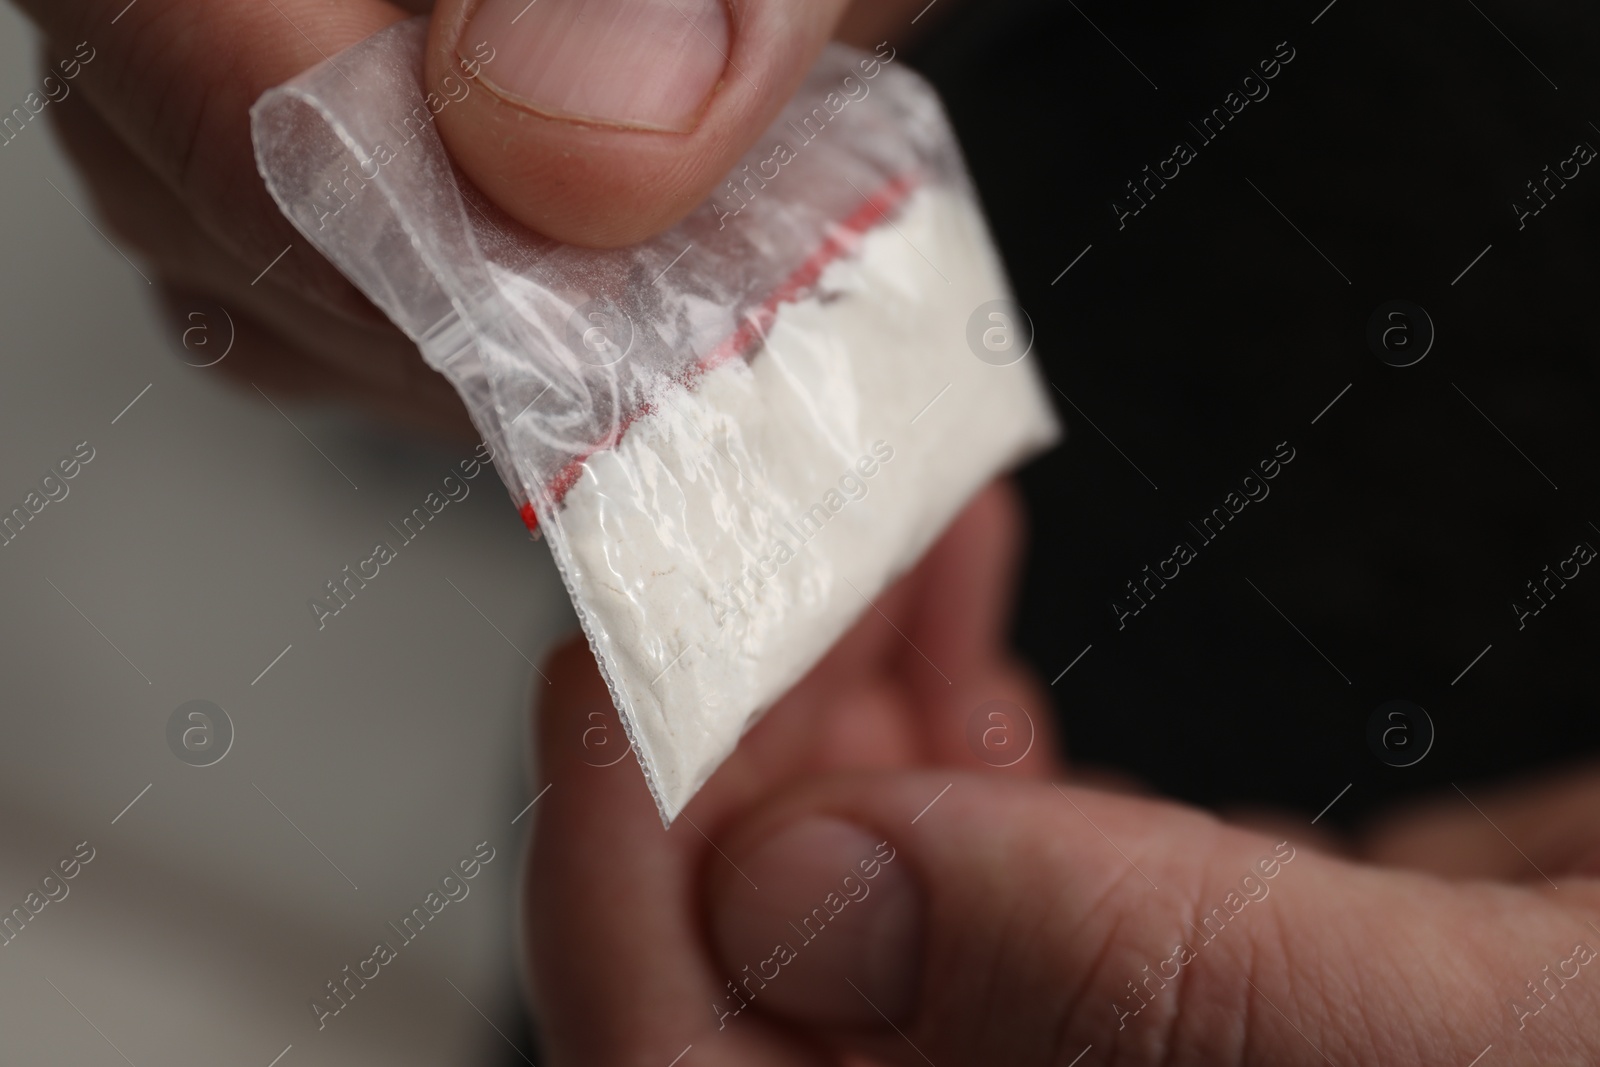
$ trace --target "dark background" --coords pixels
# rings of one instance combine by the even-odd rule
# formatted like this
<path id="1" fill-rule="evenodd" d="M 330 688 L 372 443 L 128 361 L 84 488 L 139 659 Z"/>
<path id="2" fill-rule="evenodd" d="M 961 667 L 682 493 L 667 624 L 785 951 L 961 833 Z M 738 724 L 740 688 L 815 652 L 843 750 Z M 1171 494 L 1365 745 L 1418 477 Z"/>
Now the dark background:
<path id="1" fill-rule="evenodd" d="M 1070 440 L 1023 473 L 1033 535 L 1015 639 L 1051 689 L 1073 760 L 1117 766 L 1174 795 L 1206 804 L 1277 804 L 1315 812 L 1354 782 L 1326 823 L 1351 822 L 1402 796 L 1509 776 L 1592 754 L 1600 739 L 1591 699 L 1597 577 L 1587 568 L 1519 632 L 1511 602 L 1583 540 L 1600 546 L 1593 472 L 1595 233 L 1600 167 L 1591 163 L 1519 231 L 1511 203 L 1582 141 L 1600 148 L 1592 67 L 1598 18 L 1573 4 L 1327 2 L 1122 5 L 992 1 L 952 8 L 909 58 L 943 93 L 1001 246 Z M 1423 306 L 1437 333 L 1427 357 L 1409 368 L 1386 365 L 1366 342 L 1369 316 L 1395 298 Z M 1437 733 L 1427 757 L 1404 769 L 1383 764 L 1366 738 L 1373 710 L 1396 698 L 1424 707 Z M 1186 524 L 1199 521 L 1285 440 L 1296 459 L 1206 547 Z M 1214 141 L 1203 146 L 1191 128 L 1286 40 L 1296 56 Z M 1200 555 L 1121 631 L 1110 602 L 1183 539 Z M 1120 231 L 1110 202 L 1184 139 L 1199 155 Z M 1392 750 L 1425 743 L 1426 726 L 1399 721 Z"/>

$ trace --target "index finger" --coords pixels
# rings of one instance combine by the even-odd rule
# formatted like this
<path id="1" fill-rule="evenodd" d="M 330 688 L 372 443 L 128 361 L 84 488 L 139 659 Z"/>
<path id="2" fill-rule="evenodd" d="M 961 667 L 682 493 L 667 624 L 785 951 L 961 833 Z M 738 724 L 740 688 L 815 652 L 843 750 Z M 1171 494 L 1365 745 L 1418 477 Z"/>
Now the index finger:
<path id="1" fill-rule="evenodd" d="M 333 267 L 305 245 L 271 199 L 256 170 L 248 111 L 261 94 L 407 15 L 400 7 L 382 0 L 274 0 L 270 3 L 236 0 L 19 0 L 20 6 L 40 26 L 62 58 L 53 73 L 88 99 L 79 101 L 70 93 L 53 106 L 67 108 L 92 104 L 125 144 L 181 198 L 208 236 L 248 266 L 273 266 L 262 285 L 291 285 L 303 295 L 347 316 L 370 320 L 375 313 Z"/>
<path id="2" fill-rule="evenodd" d="M 546 669 L 552 683 L 539 709 L 539 763 L 549 792 L 538 802 L 527 871 L 523 922 L 536 1012 L 552 1064 L 594 1067 L 657 1062 L 664 1067 L 690 1046 L 696 1046 L 695 1067 L 750 1067 L 754 1065 L 815 1065 L 829 1061 L 794 1048 L 778 1028 L 758 1022 L 722 1031 L 711 1008 L 725 985 L 704 943 L 698 894 L 699 868 L 710 848 L 693 823 L 693 811 L 665 831 L 634 759 L 615 760 L 610 747 L 624 746 L 608 694 L 582 638 L 560 648 Z M 602 743 L 591 731 L 604 728 L 618 735 Z"/>

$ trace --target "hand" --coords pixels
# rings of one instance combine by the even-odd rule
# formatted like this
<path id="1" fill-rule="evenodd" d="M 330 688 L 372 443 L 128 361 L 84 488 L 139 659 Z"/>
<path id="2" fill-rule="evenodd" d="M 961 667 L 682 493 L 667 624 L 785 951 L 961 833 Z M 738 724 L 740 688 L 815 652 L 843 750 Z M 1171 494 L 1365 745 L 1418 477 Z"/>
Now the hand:
<path id="1" fill-rule="evenodd" d="M 1043 694 L 1004 653 L 1001 640 L 1019 523 L 1009 492 L 993 488 L 976 501 L 915 571 L 876 601 L 903 637 L 873 610 L 745 739 L 670 830 L 664 832 L 632 758 L 604 767 L 607 722 L 616 755 L 622 742 L 604 688 L 580 643 L 559 652 L 548 670 L 554 684 L 540 711 L 537 819 L 528 869 L 525 924 L 534 1005 L 553 1067 L 639 1065 L 697 1067 L 887 1063 L 945 1067 L 1072 1064 L 1467 1065 L 1493 1044 L 1482 1065 L 1600 1061 L 1600 775 L 1584 774 L 1535 790 L 1473 799 L 1526 857 L 1460 797 L 1399 817 L 1337 855 L 1307 826 L 1266 836 L 1169 802 L 1058 781 Z M 1026 707 L 1040 733 L 1027 757 L 1003 771 L 988 766 L 966 740 L 972 710 L 995 698 Z"/>
<path id="2" fill-rule="evenodd" d="M 195 310 L 221 304 L 235 321 L 236 347 L 219 367 L 276 392 L 329 392 L 348 396 L 409 421 L 468 435 L 466 415 L 447 383 L 424 365 L 414 347 L 295 232 L 273 204 L 256 172 L 247 111 L 261 93 L 409 14 L 432 11 L 427 80 L 436 87 L 466 60 L 482 60 L 470 93 L 438 114 L 438 130 L 467 174 L 508 213 L 549 236 L 584 245 L 624 245 L 666 228 L 706 197 L 787 100 L 841 21 L 848 0 L 614 0 L 266 0 L 18 0 L 46 33 L 49 85 L 40 98 L 121 246 L 145 260 L 176 314 L 175 345 Z M 874 0 L 847 24 L 858 41 L 904 29 L 915 12 L 912 0 Z"/>

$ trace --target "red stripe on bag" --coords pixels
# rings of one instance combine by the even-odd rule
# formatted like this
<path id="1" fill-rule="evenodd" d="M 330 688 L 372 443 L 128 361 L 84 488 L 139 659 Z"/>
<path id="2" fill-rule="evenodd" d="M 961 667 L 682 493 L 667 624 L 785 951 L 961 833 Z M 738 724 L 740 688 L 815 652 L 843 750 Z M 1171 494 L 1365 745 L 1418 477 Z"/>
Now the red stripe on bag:
<path id="1" fill-rule="evenodd" d="M 729 337 L 684 373 L 679 381 L 688 388 L 705 373 L 734 358 L 742 357 L 763 341 L 782 304 L 796 302 L 816 285 L 825 269 L 854 250 L 866 232 L 883 220 L 904 201 L 916 184 L 913 174 L 891 179 L 828 233 L 822 245 L 811 255 L 755 310 L 748 313 L 745 322 Z M 625 418 L 611 437 L 575 458 L 552 478 L 547 488 L 553 503 L 559 504 L 581 475 L 584 463 L 595 454 L 615 446 L 632 422 L 654 410 L 647 403 Z M 532 502 L 526 502 L 518 512 L 529 531 L 537 530 L 538 518 Z"/>

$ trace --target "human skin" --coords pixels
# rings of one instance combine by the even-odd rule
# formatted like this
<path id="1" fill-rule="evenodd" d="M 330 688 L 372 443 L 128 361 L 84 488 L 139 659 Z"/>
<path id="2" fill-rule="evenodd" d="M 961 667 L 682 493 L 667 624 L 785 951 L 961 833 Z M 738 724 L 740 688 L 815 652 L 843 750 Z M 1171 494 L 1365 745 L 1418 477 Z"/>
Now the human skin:
<path id="1" fill-rule="evenodd" d="M 751 733 L 667 832 L 631 758 L 598 768 L 594 742 L 610 703 L 587 651 L 576 642 L 554 655 L 539 713 L 536 824 L 527 864 L 524 924 L 533 1006 L 555 1066 L 666 1065 L 687 1047 L 694 1067 L 843 1064 L 1053 1065 L 1255 1064 L 1432 1065 L 1502 1064 L 1600 1062 L 1600 963 L 1576 962 L 1575 945 L 1600 951 L 1600 778 L 1589 768 L 1473 798 L 1481 813 L 1455 796 L 1392 815 L 1353 840 L 1321 835 L 1306 816 L 1276 818 L 1269 834 L 1083 774 L 1056 759 L 1045 692 L 1006 652 L 1002 639 L 1020 519 L 1010 490 L 995 487 L 979 498 L 915 571 L 875 601 L 903 636 L 872 611 Z M 990 768 L 966 744 L 971 710 L 997 698 L 1028 708 L 1039 735 L 1027 756 L 1009 769 Z M 895 856 L 812 942 L 794 926 L 883 842 Z M 778 943 L 792 945 L 791 961 L 775 962 Z M 1230 916 L 1196 930 L 1220 906 Z"/>
<path id="2" fill-rule="evenodd" d="M 473 20 L 497 0 L 136 0 L 16 0 L 45 35 L 44 63 L 53 68 L 83 41 L 95 55 L 71 81 L 72 94 L 46 111 L 112 236 L 156 283 L 173 318 L 169 339 L 176 347 L 195 312 L 222 306 L 235 324 L 234 347 L 217 369 L 276 395 L 329 396 L 358 403 L 400 422 L 464 439 L 473 435 L 461 403 L 405 337 L 296 232 L 272 202 L 256 170 L 247 111 L 262 93 L 403 17 L 431 14 L 427 78 L 431 86 L 456 71 L 465 33 L 494 29 Z M 481 72 L 490 92 L 476 92 L 438 115 L 438 129 L 464 172 L 506 212 L 550 237 L 593 246 L 628 244 L 666 228 L 703 199 L 778 112 L 831 36 L 869 45 L 887 37 L 903 42 L 920 5 L 912 0 L 871 0 L 850 11 L 846 0 L 626 0 L 670 19 L 698 11 L 691 58 L 712 59 L 687 72 L 619 62 L 611 69 L 572 68 L 571 79 L 637 80 L 635 96 L 649 101 L 686 77 L 676 95 L 694 103 L 691 120 L 670 131 L 553 117 L 492 82 L 545 31 L 534 24 L 548 13 L 625 0 L 541 0 L 498 46 L 499 58 Z"/>
<path id="3" fill-rule="evenodd" d="M 600 770 L 584 760 L 580 741 L 605 693 L 580 647 L 558 656 L 542 718 L 541 777 L 557 786 L 538 806 L 526 918 L 535 1002 L 557 1064 L 663 1064 L 691 1043 L 697 1065 L 825 1063 L 849 1054 L 890 1062 L 1065 1064 L 1091 1044 L 1085 1063 L 1469 1063 L 1492 1043 L 1494 1062 L 1597 1062 L 1600 983 L 1587 965 L 1540 1001 L 1525 986 L 1561 969 L 1581 939 L 1600 947 L 1598 778 L 1588 770 L 1477 800 L 1489 820 L 1460 804 L 1401 813 L 1351 843 L 1256 832 L 1172 803 L 1098 788 L 1056 761 L 1048 736 L 1012 769 L 992 770 L 965 747 L 970 709 L 995 698 L 1042 710 L 1046 698 L 1000 644 L 1017 519 L 1002 493 L 990 492 L 880 605 L 920 652 L 871 614 L 750 736 L 670 832 L 663 833 L 631 760 Z M 45 32 L 50 62 L 88 40 L 98 55 L 74 82 L 74 97 L 48 110 L 118 242 L 148 263 L 179 311 L 204 298 L 232 310 L 240 332 L 223 367 L 268 389 L 344 394 L 411 422 L 468 433 L 458 400 L 404 339 L 291 229 L 264 192 L 250 150 L 247 110 L 261 92 L 425 5 L 361 0 L 21 0 Z M 441 131 L 469 174 L 512 215 L 567 241 L 619 244 L 664 227 L 699 200 L 782 102 L 844 13 L 844 0 L 747 0 L 729 26 L 729 54 L 751 79 L 725 78 L 688 129 L 664 131 L 580 122 L 522 106 L 507 93 L 441 114 Z M 822 853 L 849 848 L 853 832 L 891 844 L 898 857 L 845 923 L 867 923 L 853 936 L 820 939 L 725 1027 L 713 1011 L 733 974 L 770 954 L 762 932 L 821 897 L 843 866 Z M 1187 920 L 1213 907 L 1281 840 L 1298 850 L 1270 886 L 1133 1016 L 1127 985 L 1170 956 Z M 435 10 L 429 77 L 450 67 L 450 34 L 468 19 L 467 0 L 448 0 Z M 923 4 L 882 1 L 854 12 L 856 40 L 870 44 Z M 743 898 L 746 873 L 779 904 Z"/>

